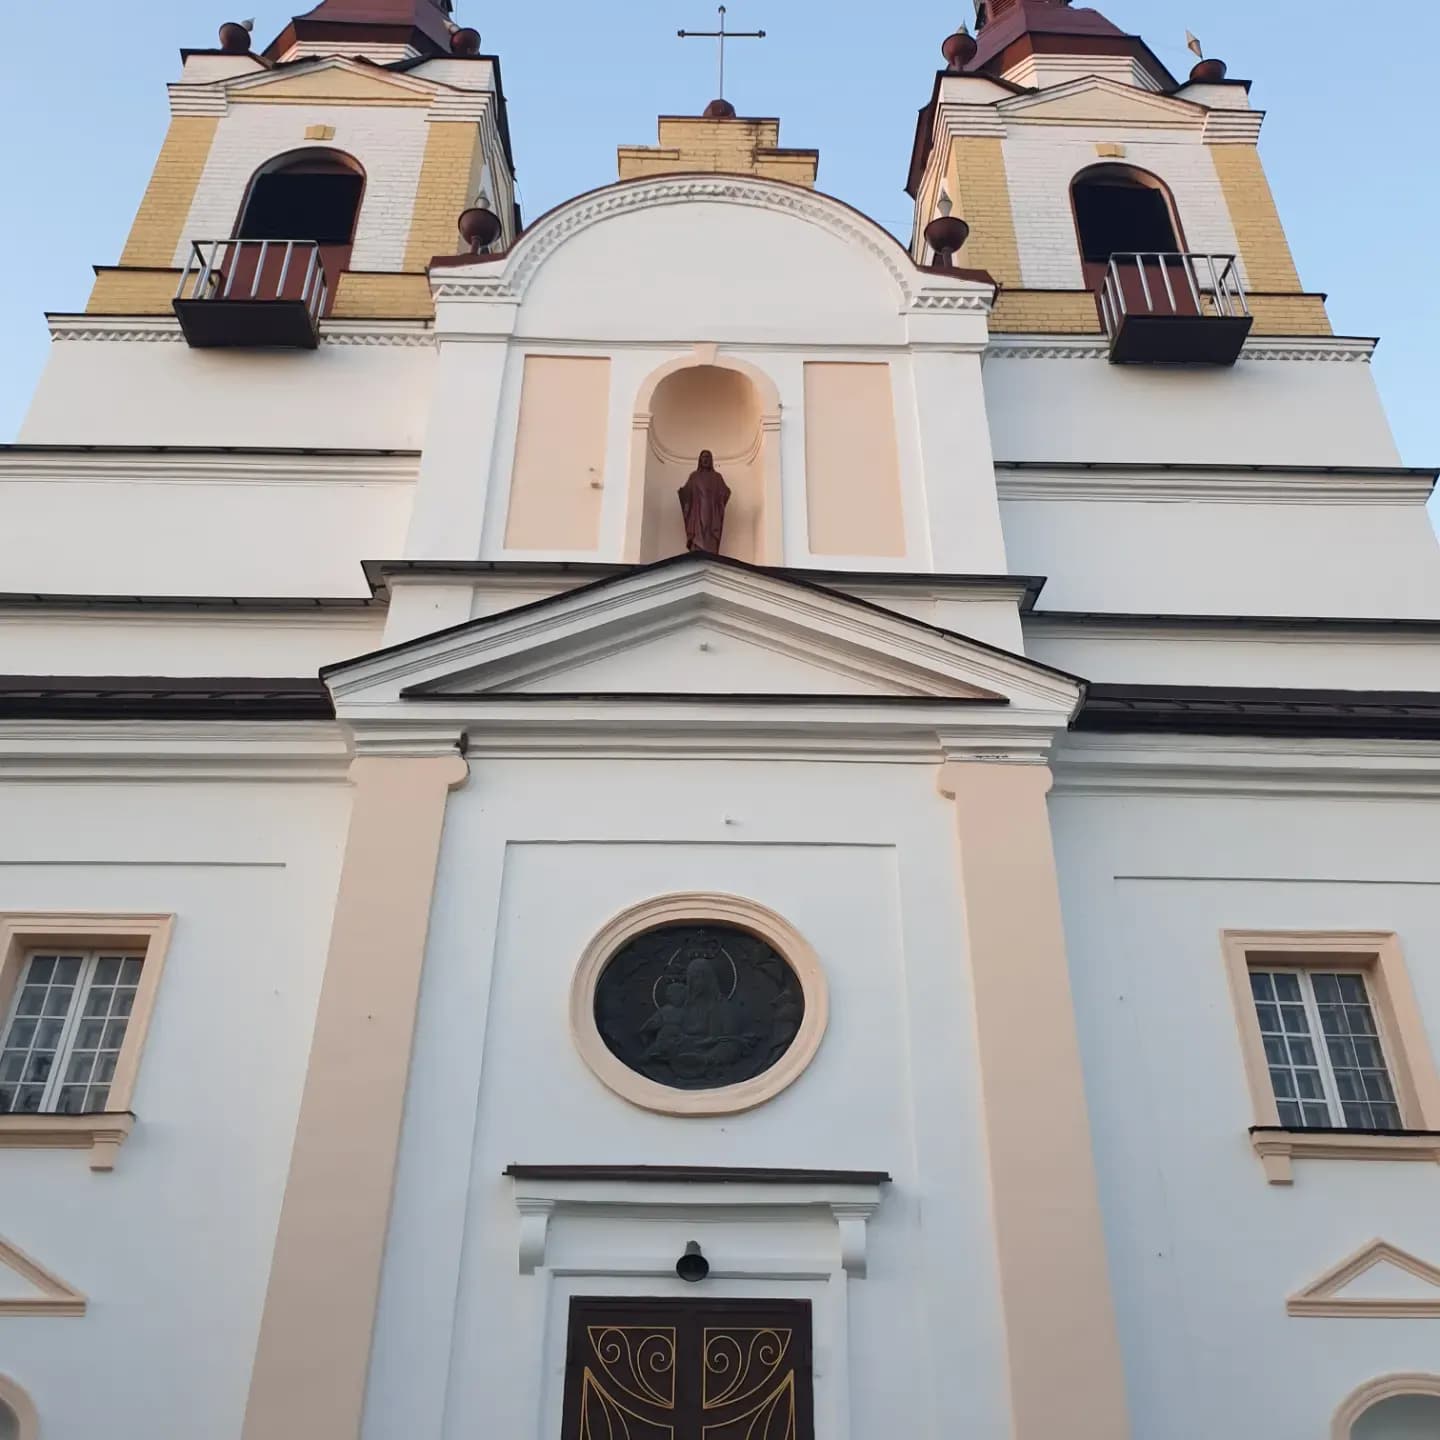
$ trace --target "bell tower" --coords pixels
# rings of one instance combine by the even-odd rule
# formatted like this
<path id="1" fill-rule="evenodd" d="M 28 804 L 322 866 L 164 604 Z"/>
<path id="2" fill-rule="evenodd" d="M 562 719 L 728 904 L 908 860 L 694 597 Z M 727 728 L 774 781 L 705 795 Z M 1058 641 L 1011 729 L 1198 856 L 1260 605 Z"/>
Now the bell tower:
<path id="1" fill-rule="evenodd" d="M 191 345 L 315 345 L 323 320 L 425 320 L 434 314 L 426 271 L 434 256 L 511 243 L 519 229 L 512 154 L 498 57 L 483 53 L 480 33 L 457 22 L 451 0 L 322 0 L 257 50 L 249 22 L 223 24 L 215 47 L 182 50 L 183 72 L 169 88 L 172 123 L 118 264 L 100 266 L 87 313 L 118 318 L 178 314 Z M 472 212 L 462 235 L 460 216 Z"/>
<path id="2" fill-rule="evenodd" d="M 1222 60 L 1204 59 L 1179 80 L 1141 36 L 1128 34 L 1099 11 L 1063 0 L 976 0 L 974 35 L 962 27 L 941 46 L 945 65 L 919 118 L 907 188 L 917 204 L 911 251 L 919 264 L 934 263 L 935 220 L 964 220 L 969 232 L 960 264 L 987 269 L 1003 287 L 991 319 L 991 332 L 1107 336 L 1111 359 L 1233 363 L 1249 336 L 1329 336 L 1323 296 L 1304 290 L 1256 148 L 1265 113 L 1251 107 L 1248 81 L 1231 79 Z M 1141 328 L 1151 332 L 1138 350 L 1133 343 Z"/>

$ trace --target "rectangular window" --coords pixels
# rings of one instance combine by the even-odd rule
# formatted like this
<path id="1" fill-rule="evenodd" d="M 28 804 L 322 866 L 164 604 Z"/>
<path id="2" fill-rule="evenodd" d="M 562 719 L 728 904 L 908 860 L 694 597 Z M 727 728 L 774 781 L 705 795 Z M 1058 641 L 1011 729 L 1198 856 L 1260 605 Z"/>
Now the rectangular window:
<path id="1" fill-rule="evenodd" d="M 144 964 L 144 955 L 107 950 L 45 949 L 28 953 L 0 1039 L 0 1114 L 88 1114 L 106 1111 L 112 1082 L 135 1003 Z"/>
<path id="2" fill-rule="evenodd" d="M 1294 1129 L 1336 1128 L 1367 1130 L 1400 1130 L 1401 1112 L 1382 1045 L 1373 1002 L 1364 974 L 1314 969 L 1250 969 L 1250 986 L 1281 1125 Z"/>

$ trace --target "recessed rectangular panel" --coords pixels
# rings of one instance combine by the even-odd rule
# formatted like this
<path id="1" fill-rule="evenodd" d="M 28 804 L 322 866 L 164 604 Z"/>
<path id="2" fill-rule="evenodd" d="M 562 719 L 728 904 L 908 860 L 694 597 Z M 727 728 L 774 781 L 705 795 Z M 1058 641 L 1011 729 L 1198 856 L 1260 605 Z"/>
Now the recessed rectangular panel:
<path id="1" fill-rule="evenodd" d="M 890 365 L 886 364 L 806 363 L 805 368 L 806 477 L 809 547 L 812 555 L 903 556 L 906 551 Z"/>
<path id="2" fill-rule="evenodd" d="M 530 355 L 525 358 L 521 403 L 505 539 L 507 550 L 593 551 L 598 545 L 608 426 L 610 363 L 608 358 Z"/>

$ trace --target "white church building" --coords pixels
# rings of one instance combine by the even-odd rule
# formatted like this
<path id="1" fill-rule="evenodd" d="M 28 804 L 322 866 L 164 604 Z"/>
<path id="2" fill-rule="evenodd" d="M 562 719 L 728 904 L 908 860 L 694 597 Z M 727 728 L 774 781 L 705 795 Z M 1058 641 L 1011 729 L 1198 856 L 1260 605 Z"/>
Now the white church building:
<path id="1" fill-rule="evenodd" d="M 53 348 L 18 440 L 0 454 L 0 1440 L 1436 1440 L 1440 1412 L 1440 557 L 1425 509 L 1436 472 L 1402 467 L 1372 377 L 1373 338 L 1338 336 L 1296 271 L 1257 151 L 1264 114 L 1216 59 L 1174 76 L 1142 39 L 1068 0 L 984 0 L 939 58 L 916 54 L 911 244 L 816 187 L 818 156 L 720 101 L 619 152 L 619 179 L 521 222 L 500 64 L 445 0 L 324 0 L 271 41 L 230 22 L 214 47 L 183 50 L 169 130 L 122 254 L 102 257 L 86 312 L 49 316 Z"/>

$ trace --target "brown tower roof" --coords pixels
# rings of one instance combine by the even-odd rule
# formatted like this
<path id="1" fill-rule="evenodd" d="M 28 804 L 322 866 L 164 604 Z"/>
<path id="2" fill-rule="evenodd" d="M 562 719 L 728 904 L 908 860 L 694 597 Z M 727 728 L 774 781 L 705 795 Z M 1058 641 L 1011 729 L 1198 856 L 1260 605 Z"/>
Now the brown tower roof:
<path id="1" fill-rule="evenodd" d="M 985 0 L 980 13 L 987 17 L 977 33 L 978 51 L 965 68 L 969 71 L 998 75 L 1026 56 L 1034 53 L 1134 55 L 1166 90 L 1176 88 L 1175 79 L 1139 36 L 1128 35 L 1096 10 L 1072 7 L 1071 0 Z"/>
<path id="2" fill-rule="evenodd" d="M 423 54 L 450 54 L 450 16 L 453 6 L 450 0 L 321 0 L 315 8 L 295 18 L 265 52 L 269 59 L 279 58 L 296 40 L 318 40 L 343 45 L 346 41 L 411 44 Z"/>

